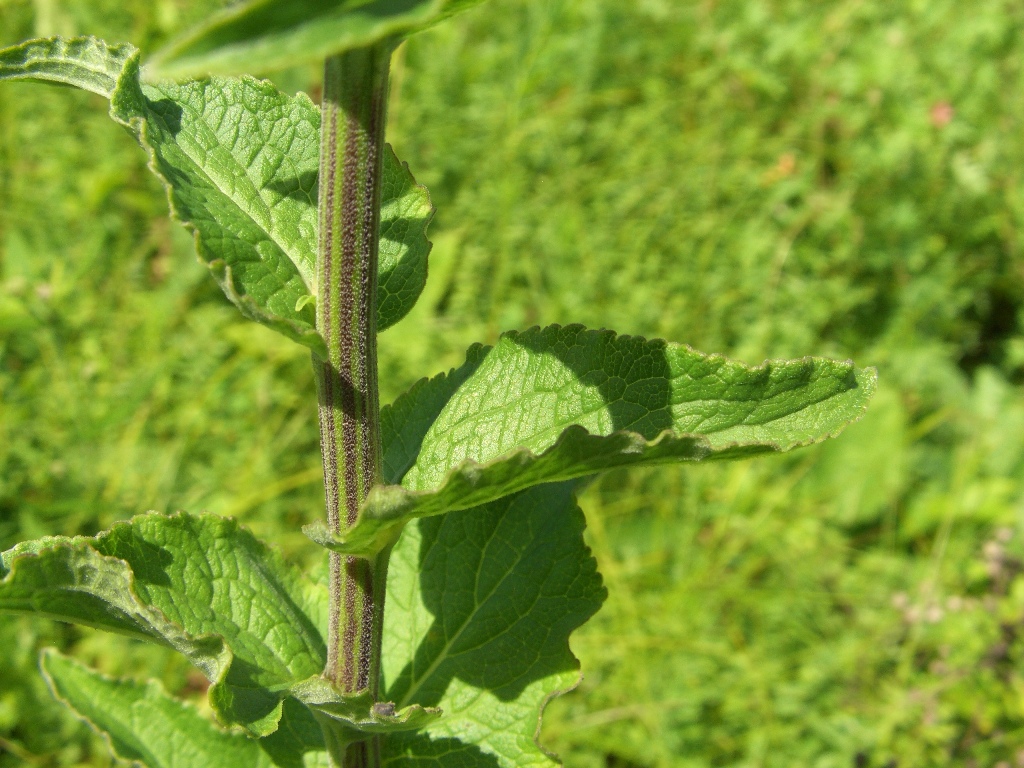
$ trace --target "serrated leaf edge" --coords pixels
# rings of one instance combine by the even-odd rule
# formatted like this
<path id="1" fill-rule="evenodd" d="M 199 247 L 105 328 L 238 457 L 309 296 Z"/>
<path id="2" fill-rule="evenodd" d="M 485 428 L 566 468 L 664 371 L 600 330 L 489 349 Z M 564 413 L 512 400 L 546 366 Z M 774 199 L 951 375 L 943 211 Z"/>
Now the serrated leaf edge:
<path id="1" fill-rule="evenodd" d="M 539 703 L 536 714 L 536 726 L 532 735 L 532 741 L 540 752 L 559 765 L 563 765 L 558 755 L 545 747 L 541 741 L 544 714 L 547 707 L 554 699 L 572 692 L 578 688 L 584 678 L 581 661 L 574 652 L 572 645 L 572 638 L 600 609 L 607 600 L 608 590 L 591 547 L 586 544 L 585 537 L 587 518 L 579 504 L 575 486 L 570 495 L 569 517 L 573 524 L 574 535 L 578 537 L 583 547 L 581 561 L 590 563 L 600 588 L 597 604 L 577 625 L 566 634 L 563 643 L 559 643 L 573 666 L 564 672 L 575 671 L 577 676 L 571 684 L 549 691 Z M 481 751 L 500 757 L 508 758 L 490 749 Z M 466 743 L 480 746 L 479 742 L 467 741 Z"/>
<path id="2" fill-rule="evenodd" d="M 150 121 L 146 116 L 137 114 L 133 101 L 147 102 L 148 98 L 141 79 L 141 51 L 131 43 L 110 43 L 91 35 L 67 37 L 59 36 L 31 39 L 5 50 L 27 49 L 35 45 L 47 45 L 65 48 L 79 44 L 86 44 L 108 53 L 115 59 L 123 55 L 123 60 L 110 62 L 121 66 L 109 93 L 102 93 L 78 83 L 74 86 L 108 98 L 110 118 L 133 135 L 147 156 L 147 167 L 157 178 L 164 188 L 171 219 L 185 228 L 193 237 L 194 250 L 200 262 L 207 267 L 225 294 L 247 318 L 268 326 L 322 356 L 326 354 L 326 346 L 314 325 L 266 310 L 250 297 L 239 295 L 232 281 L 230 267 L 209 248 L 200 247 L 204 241 L 192 218 L 186 217 L 174 199 L 174 185 L 159 169 L 156 149 L 150 137 Z M 283 255 L 292 266 L 310 294 L 315 294 L 315 288 L 310 285 L 310 276 L 275 237 L 229 195 L 224 194 Z M 278 90 L 271 82 L 245 75 L 234 79 L 258 88 Z M 205 172 L 201 164 L 192 162 L 213 188 L 221 190 L 221 186 Z M 18 78 L 65 82 L 56 78 L 27 73 Z M 314 103 L 301 92 L 295 98 L 316 109 Z M 75 59 L 73 64 L 87 68 Z M 208 259 L 204 250 L 211 250 Z"/>
<path id="3" fill-rule="evenodd" d="M 596 611 L 570 632 L 566 638 L 567 652 L 576 665 L 577 676 L 575 681 L 570 685 L 564 688 L 551 691 L 541 702 L 537 717 L 537 724 L 534 734 L 533 740 L 539 750 L 559 765 L 563 764 L 558 754 L 546 748 L 541 740 L 545 712 L 549 704 L 557 698 L 573 692 L 580 686 L 584 679 L 581 661 L 572 648 L 572 636 L 594 617 Z M 594 573 L 600 581 L 602 592 L 599 609 L 606 602 L 608 595 L 608 590 L 591 547 L 584 542 L 585 553 L 594 563 Z M 576 497 L 578 486 L 572 495 L 576 515 L 580 521 L 579 534 L 582 540 L 585 534 L 587 525 L 587 519 Z"/>
<path id="4" fill-rule="evenodd" d="M 182 641 L 177 644 L 168 640 L 163 634 L 157 635 L 126 633 L 128 636 L 166 646 L 182 654 L 211 681 L 211 703 L 216 687 L 225 685 L 228 672 L 234 660 L 233 652 L 224 637 L 212 634 L 191 635 L 178 624 L 172 621 L 157 607 L 144 603 L 138 595 L 135 586 L 135 574 L 129 563 L 123 559 L 101 554 L 91 546 L 95 537 L 78 536 L 74 537 L 45 537 L 46 546 L 22 553 L 16 553 L 18 545 L 7 552 L 15 552 L 8 560 L 8 570 L 1 582 L 6 582 L 14 576 L 20 562 L 66 546 L 88 546 L 97 558 L 123 565 L 128 575 L 128 588 L 131 598 L 148 620 L 152 617 L 161 622 L 164 627 L 175 630 Z M 185 650 L 185 645 L 189 642 L 199 645 L 207 641 L 220 646 L 215 666 L 208 666 L 199 662 L 196 658 Z M 135 520 L 155 514 L 165 518 L 174 516 L 157 513 L 143 513 L 128 520 L 119 522 L 103 533 L 112 531 L 119 527 L 128 526 Z M 215 712 L 225 720 L 224 713 L 215 707 Z M 87 622 L 80 622 L 85 626 L 94 626 Z M 107 627 L 97 627 L 105 631 L 111 631 Z"/>
<path id="5" fill-rule="evenodd" d="M 156 517 L 167 520 L 183 518 L 207 518 L 230 525 L 234 529 L 245 530 L 235 518 L 209 514 L 194 514 L 180 511 L 170 514 L 150 511 L 116 523 L 93 537 L 83 536 L 70 537 L 48 536 L 33 542 L 47 542 L 44 546 L 22 552 L 16 551 L 30 542 L 24 542 L 4 552 L 7 571 L 0 580 L 2 584 L 13 577 L 20 562 L 61 547 L 85 545 L 91 549 L 96 557 L 123 565 L 128 575 L 129 594 L 141 612 L 157 619 L 166 627 L 174 629 L 183 641 L 198 644 L 205 642 L 217 643 L 221 648 L 216 666 L 208 668 L 200 664 L 181 647 L 166 641 L 160 636 L 130 633 L 126 635 L 158 644 L 165 644 L 183 655 L 203 673 L 211 683 L 209 694 L 211 704 L 219 719 L 229 725 L 238 725 L 256 737 L 263 737 L 275 732 L 282 713 L 284 696 L 280 695 L 272 720 L 273 727 L 268 730 L 254 730 L 244 723 L 234 723 L 217 704 L 219 690 L 228 690 L 227 678 L 234 661 L 234 655 L 227 638 L 213 633 L 191 635 L 175 622 L 170 620 L 160 609 L 142 601 L 135 588 L 135 574 L 129 563 L 123 559 L 100 553 L 93 546 L 93 542 L 99 537 L 113 534 L 117 529 L 130 528 L 139 520 Z M 284 568 L 291 569 L 274 547 L 252 536 L 254 540 L 264 547 L 270 557 L 277 559 Z M 86 622 L 79 622 L 86 626 L 91 626 Z M 103 626 L 104 631 L 112 631 Z"/>
<path id="6" fill-rule="evenodd" d="M 128 593 L 140 612 L 158 634 L 148 634 L 144 632 L 124 632 L 88 622 L 75 622 L 83 625 L 170 647 L 183 655 L 213 682 L 215 667 L 208 667 L 199 663 L 186 652 L 185 643 L 215 642 L 223 648 L 218 656 L 227 662 L 218 661 L 226 670 L 233 659 L 233 655 L 224 638 L 213 634 L 191 635 L 178 624 L 170 619 L 158 608 L 143 602 L 135 588 L 135 574 L 129 563 L 123 559 L 101 553 L 92 546 L 95 537 L 81 536 L 70 537 L 48 536 L 31 542 L 23 542 L 4 552 L 7 571 L 0 580 L 0 585 L 13 580 L 21 563 L 64 548 L 72 549 L 86 546 L 98 560 L 119 564 L 126 570 L 128 581 Z M 157 627 L 158 623 L 164 628 L 174 630 L 181 640 L 180 646 L 171 641 Z M 152 513 L 147 513 L 119 523 L 107 530 L 130 524 L 134 520 Z M 23 551 L 17 550 L 39 542 L 46 542 L 43 546 Z M 61 620 L 42 612 L 32 611 L 32 613 L 56 620 Z"/>
<path id="7" fill-rule="evenodd" d="M 198 259 L 210 272 L 225 294 L 244 316 L 284 335 L 322 357 L 326 357 L 326 345 L 314 325 L 266 310 L 251 296 L 241 294 L 236 290 L 230 265 L 215 255 L 192 220 L 184 215 L 174 199 L 174 186 L 159 169 L 155 148 L 149 136 L 150 122 L 145 116 L 135 115 L 125 118 L 133 110 L 123 102 L 130 94 L 143 99 L 148 98 L 143 86 L 151 88 L 155 85 L 142 81 L 141 52 L 131 43 L 109 43 L 97 37 L 85 36 L 35 38 L 11 47 L 10 51 L 37 45 L 57 45 L 65 47 L 85 43 L 109 53 L 113 59 L 122 57 L 120 69 L 109 92 L 102 92 L 78 83 L 75 87 L 101 95 L 109 101 L 109 116 L 133 135 L 146 154 L 148 170 L 155 175 L 164 189 L 171 219 L 186 229 L 193 238 L 193 249 Z M 288 247 L 282 243 L 256 219 L 239 206 L 243 213 L 284 256 L 290 262 L 312 298 L 316 296 L 315 273 L 306 268 L 304 263 L 292 257 Z M 429 211 L 422 225 L 422 236 L 428 246 L 423 260 L 428 271 L 432 244 L 425 233 L 436 212 L 427 187 L 417 181 L 408 163 L 394 155 L 394 150 L 388 145 L 402 171 L 407 175 L 413 189 L 422 194 Z M 237 81 L 259 89 L 280 93 L 271 81 L 246 75 L 221 79 Z M 423 290 L 421 284 L 415 298 L 386 324 L 381 324 L 379 332 L 391 327 L 407 315 Z M 289 100 L 319 114 L 319 107 L 302 91 Z M 64 82 L 60 79 L 37 73 L 28 72 L 13 77 L 17 79 L 31 79 Z M 89 71 L 99 72 L 74 59 L 73 64 Z M 223 189 L 210 176 L 203 174 L 212 187 Z M 195 163 L 198 172 L 203 172 L 202 165 Z M 129 108 L 119 112 L 119 106 Z M 207 259 L 206 250 L 212 251 Z"/>
<path id="8" fill-rule="evenodd" d="M 230 267 L 222 258 L 215 257 L 208 260 L 203 256 L 202 235 L 192 220 L 184 215 L 174 199 L 174 184 L 160 171 L 156 150 L 149 136 L 149 120 L 141 116 L 133 116 L 125 120 L 117 111 L 118 98 L 137 88 L 139 98 L 146 98 L 142 86 L 140 65 L 141 53 L 137 50 L 126 61 L 110 99 L 110 117 L 134 134 L 147 157 L 147 167 L 157 178 L 164 188 L 171 218 L 182 226 L 192 235 L 195 253 L 198 259 L 210 272 L 226 295 L 247 317 L 277 330 L 288 329 L 285 335 L 322 356 L 326 356 L 326 344 L 315 327 L 264 310 L 252 297 L 240 295 L 235 288 Z M 288 251 L 253 218 L 248 218 L 289 260 L 311 295 L 315 295 L 314 287 L 310 286 L 301 266 L 294 261 Z M 258 86 L 276 88 L 271 82 L 245 75 L 237 79 Z M 204 177 L 219 190 L 220 186 L 204 172 Z M 296 96 L 312 103 L 308 96 L 301 93 Z"/>
<path id="9" fill-rule="evenodd" d="M 393 484 L 376 486 L 361 507 L 357 521 L 348 531 L 338 534 L 331 532 L 321 522 L 304 526 L 303 531 L 314 542 L 339 553 L 365 557 L 372 556 L 394 543 L 406 523 L 410 520 L 478 506 L 538 484 L 536 480 L 521 486 L 514 485 L 492 497 L 471 499 L 438 509 L 420 512 L 432 498 L 441 496 L 460 480 L 475 491 L 481 475 L 495 465 L 516 462 L 523 471 L 559 452 L 566 450 L 566 446 L 590 440 L 603 443 L 623 441 L 622 447 L 611 453 L 623 456 L 639 456 L 659 448 L 671 450 L 672 444 L 688 443 L 694 447 L 693 455 L 670 454 L 636 462 L 648 466 L 686 461 L 716 460 L 767 453 L 780 453 L 814 445 L 835 437 L 862 418 L 877 386 L 877 371 L 873 368 L 863 368 L 857 378 L 858 386 L 865 387 L 864 402 L 858 406 L 857 415 L 829 432 L 785 445 L 773 441 L 755 442 L 731 441 L 713 445 L 707 435 L 676 432 L 669 427 L 650 440 L 632 430 L 617 430 L 606 435 L 595 434 L 580 425 L 570 425 L 562 431 L 551 446 L 538 453 L 527 447 L 519 447 L 484 463 L 467 458 L 447 472 L 439 485 L 428 490 L 412 490 Z M 793 360 L 768 360 L 757 366 L 746 366 L 752 373 L 762 371 L 775 364 L 811 361 L 818 359 L 810 356 Z M 554 482 L 586 476 L 602 469 L 555 475 L 538 482 Z M 370 520 L 384 524 L 371 539 L 361 535 L 360 526 Z M 432 379 L 422 379 L 410 388 L 409 393 L 452 374 L 457 368 Z M 729 360 L 723 355 L 703 355 L 687 345 L 677 345 L 711 360 Z M 492 348 L 475 345 L 476 354 L 488 354 Z M 852 361 L 844 361 L 855 371 Z"/>

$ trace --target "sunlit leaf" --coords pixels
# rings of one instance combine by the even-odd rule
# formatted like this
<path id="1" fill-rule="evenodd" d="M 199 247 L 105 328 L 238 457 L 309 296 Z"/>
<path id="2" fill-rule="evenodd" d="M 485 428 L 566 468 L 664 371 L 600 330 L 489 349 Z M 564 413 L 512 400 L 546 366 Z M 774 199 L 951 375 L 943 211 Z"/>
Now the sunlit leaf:
<path id="1" fill-rule="evenodd" d="M 49 538 L 21 544 L 3 554 L 0 584 L 0 610 L 35 613 L 59 620 L 102 628 L 165 644 L 181 652 L 211 679 L 210 701 L 223 722 L 242 725 L 260 736 L 276 730 L 287 687 L 322 671 L 326 655 L 321 629 L 326 626 L 326 596 L 320 587 L 305 582 L 275 554 L 231 520 L 214 516 L 166 515 L 150 513 L 119 524 L 93 538 Z"/>
<path id="2" fill-rule="evenodd" d="M 538 743 L 541 714 L 549 698 L 574 688 L 580 678 L 579 665 L 569 649 L 568 636 L 598 610 L 606 595 L 595 563 L 582 539 L 583 517 L 574 500 L 571 483 L 541 486 L 479 508 L 421 521 L 408 527 L 394 551 L 388 583 L 388 609 L 385 616 L 384 671 L 387 698 L 400 708 L 414 704 L 441 708 L 443 715 L 417 733 L 388 735 L 383 748 L 387 765 L 478 766 L 509 768 L 557 765 Z"/>
<path id="3" fill-rule="evenodd" d="M 137 52 L 130 45 L 110 46 L 93 38 L 57 39 L 31 41 L 0 52 L 0 79 L 35 79 L 86 88 L 111 99 L 110 116 L 130 130 L 150 156 L 150 168 L 166 186 L 172 214 L 194 234 L 197 252 L 230 300 L 247 316 L 323 354 L 325 348 L 315 326 L 318 172 L 320 110 L 303 94 L 289 98 L 268 82 L 245 78 L 141 85 Z M 423 288 L 430 245 L 424 233 L 433 211 L 426 191 L 389 149 L 384 154 L 378 301 L 378 329 L 388 328 L 410 311 Z"/>
<path id="4" fill-rule="evenodd" d="M 355 526 L 339 536 L 314 525 L 308 532 L 315 541 L 338 551 L 360 554 L 376 551 L 394 540 L 407 520 L 476 506 L 537 484 L 568 479 L 618 467 L 730 458 L 786 451 L 832 437 L 861 416 L 875 389 L 875 371 L 855 369 L 851 363 L 815 358 L 768 362 L 754 368 L 717 355 L 705 355 L 681 345 L 571 326 L 505 334 L 494 349 L 474 347 L 462 369 L 415 388 L 391 407 L 402 416 L 382 415 L 387 485 L 372 491 Z"/>
<path id="5" fill-rule="evenodd" d="M 110 679 L 51 649 L 42 654 L 40 666 L 55 697 L 67 705 L 105 739 L 114 755 L 122 760 L 140 763 L 150 768 L 194 768 L 198 766 L 216 766 L 220 768 L 311 768 L 315 765 L 326 765 L 326 755 L 320 744 L 319 754 L 303 761 L 306 744 L 296 741 L 291 749 L 281 750 L 280 739 L 274 737 L 257 741 L 238 733 L 228 733 L 218 728 L 191 706 L 169 696 L 158 683 Z M 316 743 L 320 735 L 314 722 L 304 729 L 290 722 L 291 735 L 298 733 Z"/>

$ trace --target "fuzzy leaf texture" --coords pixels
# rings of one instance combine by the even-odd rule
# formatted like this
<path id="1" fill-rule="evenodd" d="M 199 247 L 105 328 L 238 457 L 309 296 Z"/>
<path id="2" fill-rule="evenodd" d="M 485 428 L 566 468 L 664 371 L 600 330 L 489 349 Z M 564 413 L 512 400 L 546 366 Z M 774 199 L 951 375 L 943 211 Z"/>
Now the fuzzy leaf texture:
<path id="1" fill-rule="evenodd" d="M 264 72 L 323 59 L 343 51 L 389 41 L 393 43 L 478 4 L 484 0 L 287 0 L 250 0 L 227 9 L 172 43 L 155 57 L 148 77 L 179 78 L 213 74 L 232 75 L 255 71 Z"/>
<path id="2" fill-rule="evenodd" d="M 371 491 L 355 526 L 339 536 L 312 525 L 306 532 L 324 546 L 350 554 L 370 554 L 394 541 L 408 520 L 476 506 L 537 484 L 575 478 L 618 467 L 731 458 L 786 451 L 834 436 L 863 413 L 876 387 L 875 371 L 857 369 L 850 363 L 817 358 L 768 362 L 754 368 L 718 355 L 705 355 L 682 345 L 569 326 L 555 327 L 505 334 L 494 348 L 474 347 L 460 369 L 417 386 L 381 413 L 385 484 Z"/>
<path id="3" fill-rule="evenodd" d="M 320 111 L 304 94 L 289 98 L 270 83 L 247 78 L 144 85 L 139 80 L 139 53 L 130 45 L 109 45 L 93 38 L 35 40 L 0 51 L 0 78 L 56 82 L 89 90 L 111 100 L 110 117 L 130 130 L 150 156 L 150 168 L 166 186 L 172 215 L 194 233 L 198 257 L 211 271 L 228 298 L 247 316 L 324 355 L 326 348 L 315 328 L 315 262 L 318 237 L 317 196 Z M 413 306 L 425 283 L 430 245 L 425 233 L 433 211 L 426 191 L 389 149 L 384 155 L 378 301 L 378 329 L 385 329 L 402 318 Z"/>
<path id="4" fill-rule="evenodd" d="M 277 729 L 288 687 L 322 671 L 326 654 L 321 628 L 326 626 L 326 589 L 303 581 L 295 571 L 232 520 L 214 516 L 166 515 L 150 513 L 116 525 L 94 538 L 48 538 L 19 545 L 4 553 L 0 562 L 0 610 L 37 613 L 58 620 L 88 625 L 168 645 L 183 654 L 211 680 L 210 702 L 223 723 L 241 725 L 254 735 L 267 735 Z"/>
<path id="5" fill-rule="evenodd" d="M 153 768 L 194 768 L 198 766 L 216 766 L 220 768 L 326 768 L 327 762 L 318 726 L 311 720 L 305 723 L 289 723 L 288 732 L 256 741 L 241 734 L 222 731 L 192 707 L 171 697 L 156 682 L 140 683 L 129 680 L 114 680 L 90 670 L 77 662 L 50 649 L 41 654 L 40 667 L 54 696 L 70 708 L 102 737 L 117 758 Z"/>
<path id="6" fill-rule="evenodd" d="M 479 508 L 423 520 L 407 528 L 393 552 L 388 580 L 383 653 L 386 697 L 400 708 L 416 704 L 441 708 L 443 715 L 416 733 L 389 735 L 382 746 L 388 766 L 522 768 L 558 765 L 538 744 L 542 712 L 547 700 L 578 685 L 580 666 L 569 650 L 569 634 L 593 616 L 606 596 L 595 563 L 582 539 L 584 521 L 569 483 L 539 486 Z"/>
<path id="7" fill-rule="evenodd" d="M 583 518 L 568 483 L 540 486 L 478 508 L 424 521 L 409 528 L 395 549 L 389 574 L 385 635 L 385 704 L 375 704 L 364 694 L 339 696 L 319 676 L 324 660 L 322 634 L 328 603 L 326 589 L 306 581 L 231 520 L 210 516 L 146 514 L 92 538 L 49 538 L 18 545 L 0 558 L 0 611 L 32 612 L 60 620 L 89 625 L 169 645 L 185 655 L 211 678 L 210 701 L 220 721 L 243 726 L 260 741 L 255 763 L 285 766 L 319 765 L 324 747 L 313 715 L 331 720 L 354 740 L 367 733 L 381 734 L 390 764 L 513 766 L 552 765 L 536 740 L 544 703 L 577 684 L 580 668 L 568 649 L 568 636 L 598 609 L 605 594 L 593 560 L 582 539 Z M 116 755 L 155 767 L 164 764 L 142 756 L 194 720 L 195 713 L 170 700 L 156 686 L 110 681 L 69 662 L 51 658 L 45 663 L 55 694 L 107 736 Z M 220 739 L 210 725 L 198 726 L 203 744 Z M 166 722 L 160 733 L 135 725 Z"/>

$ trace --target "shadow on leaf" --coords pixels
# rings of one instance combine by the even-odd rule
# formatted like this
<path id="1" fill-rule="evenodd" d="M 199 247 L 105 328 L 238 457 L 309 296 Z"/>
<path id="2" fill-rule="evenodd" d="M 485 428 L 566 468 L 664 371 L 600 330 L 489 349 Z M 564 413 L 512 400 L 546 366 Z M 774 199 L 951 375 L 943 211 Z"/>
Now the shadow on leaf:
<path id="1" fill-rule="evenodd" d="M 266 184 L 265 188 L 286 197 L 301 203 L 308 203 L 315 209 L 318 204 L 318 171 L 307 171 L 296 176 L 276 181 L 272 181 Z"/>
<path id="2" fill-rule="evenodd" d="M 177 136 L 182 129 L 182 123 L 183 111 L 182 107 L 170 98 L 165 98 L 154 101 L 146 98 L 146 105 L 151 113 L 150 117 L 155 117 L 159 119 L 163 127 L 173 136 Z"/>
<path id="3" fill-rule="evenodd" d="M 670 366 L 666 356 L 666 342 L 660 339 L 648 340 L 638 336 L 617 335 L 609 331 L 589 331 L 582 326 L 552 327 L 533 329 L 508 337 L 511 342 L 529 350 L 539 357 L 555 358 L 576 380 L 563 386 L 581 390 L 596 390 L 612 422 L 608 431 L 632 430 L 650 441 L 672 426 Z M 546 377 L 553 378 L 556 374 L 548 372 Z"/>
<path id="4" fill-rule="evenodd" d="M 422 639 L 414 657 L 388 691 L 388 697 L 397 702 L 446 707 L 442 700 L 454 678 L 507 702 L 519 698 L 530 683 L 580 668 L 568 648 L 568 636 L 598 610 L 605 594 L 594 561 L 582 539 L 583 517 L 573 498 L 573 482 L 539 486 L 484 506 L 418 521 L 420 536 L 420 581 L 423 604 L 435 618 Z"/>
<path id="5" fill-rule="evenodd" d="M 383 748 L 383 764 L 406 768 L 447 768 L 457 766 L 461 768 L 499 768 L 499 763 L 494 756 L 486 754 L 477 747 L 452 738 L 432 739 L 423 734 L 400 734 L 388 738 Z"/>
<path id="6" fill-rule="evenodd" d="M 294 699 L 289 698 L 284 701 L 282 717 L 278 729 L 271 735 L 258 740 L 257 744 L 270 758 L 274 765 L 280 768 L 305 768 L 304 755 L 309 752 L 319 752 L 325 750 L 322 731 L 309 709 Z"/>

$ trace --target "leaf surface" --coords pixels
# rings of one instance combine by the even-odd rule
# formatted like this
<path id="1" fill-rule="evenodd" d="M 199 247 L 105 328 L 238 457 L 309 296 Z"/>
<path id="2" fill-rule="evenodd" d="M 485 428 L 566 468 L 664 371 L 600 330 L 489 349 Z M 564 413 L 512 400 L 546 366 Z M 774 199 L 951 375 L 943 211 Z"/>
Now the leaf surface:
<path id="1" fill-rule="evenodd" d="M 441 708 L 443 715 L 414 734 L 390 734 L 384 742 L 385 763 L 397 766 L 551 766 L 557 764 L 537 743 L 543 707 L 550 698 L 573 688 L 579 681 L 579 664 L 569 650 L 568 636 L 594 614 L 606 596 L 595 563 L 583 541 L 584 518 L 575 503 L 570 482 L 538 487 L 479 508 L 423 520 L 407 528 L 393 552 L 388 581 L 388 608 L 385 615 L 384 670 L 387 697 L 399 708 L 413 704 Z"/>
<path id="2" fill-rule="evenodd" d="M 427 188 L 416 182 L 407 164 L 400 161 L 388 144 L 384 154 L 381 193 L 380 235 L 378 261 L 378 332 L 387 329 L 406 316 L 416 303 L 426 284 L 431 244 L 425 233 L 434 213 Z M 320 113 L 318 107 L 316 113 L 318 122 Z"/>
<path id="3" fill-rule="evenodd" d="M 230 300 L 246 315 L 321 353 L 326 350 L 315 328 L 317 217 L 320 110 L 303 94 L 289 98 L 268 82 L 245 78 L 141 85 L 137 52 L 130 45 L 110 46 L 92 38 L 58 39 L 32 41 L 0 52 L 0 79 L 39 79 L 86 88 L 111 99 L 111 117 L 131 131 L 150 155 L 150 167 L 166 186 L 172 215 L 194 233 L 197 252 Z M 424 287 L 429 246 L 425 232 L 433 211 L 428 194 L 390 150 L 384 153 L 381 226 L 378 328 L 383 330 L 398 321 L 410 310 Z"/>
<path id="4" fill-rule="evenodd" d="M 89 37 L 67 39 L 57 38 L 32 40 L 0 51 L 0 79 L 28 79 L 51 82 L 77 87 L 108 98 L 112 96 L 125 66 L 136 54 L 136 48 L 129 44 L 110 45 L 101 40 Z"/>
<path id="5" fill-rule="evenodd" d="M 268 768 L 275 764 L 256 742 L 242 735 L 223 732 L 193 708 L 171 697 L 154 681 L 143 684 L 132 681 L 111 679 L 92 671 L 75 661 L 50 649 L 41 655 L 41 668 L 54 696 L 75 711 L 80 717 L 105 738 L 113 754 L 121 759 L 154 768 L 192 768 L 196 766 L 218 766 L 224 768 Z"/>
<path id="6" fill-rule="evenodd" d="M 395 41 L 478 4 L 484 0 L 288 0 L 251 0 L 226 10 L 171 44 L 158 54 L 152 65 L 153 77 L 174 78 L 219 74 L 237 74 L 278 69 L 312 61 L 320 61 L 333 54 L 390 40 Z"/>
<path id="7" fill-rule="evenodd" d="M 861 416 L 875 389 L 875 371 L 855 369 L 851 363 L 815 358 L 768 362 L 754 368 L 717 355 L 703 355 L 687 346 L 571 326 L 505 334 L 494 348 L 471 348 L 465 366 L 428 384 L 419 385 L 381 415 L 387 485 L 373 489 L 354 527 L 339 537 L 316 525 L 307 532 L 319 543 L 342 552 L 361 554 L 373 552 L 392 542 L 407 520 L 475 506 L 534 485 L 574 478 L 618 467 L 730 458 L 790 450 L 832 437 Z"/>
<path id="8" fill-rule="evenodd" d="M 277 728 L 287 687 L 322 671 L 326 653 L 320 628 L 326 625 L 326 596 L 321 587 L 306 583 L 276 555 L 231 520 L 214 516 L 164 515 L 152 513 L 115 526 L 94 538 L 51 538 L 19 545 L 3 554 L 0 587 L 0 610 L 40 613 L 54 619 L 95 626 L 170 645 L 190 659 L 214 683 L 210 690 L 211 705 L 225 723 L 242 725 L 255 735 L 267 735 Z"/>
<path id="9" fill-rule="evenodd" d="M 144 683 L 107 678 L 50 648 L 41 653 L 40 666 L 52 693 L 102 736 L 117 758 L 154 768 L 191 768 L 201 766 L 270 768 L 327 768 L 326 754 L 320 729 L 310 715 L 297 704 L 290 702 L 279 730 L 267 738 L 254 741 L 241 734 L 222 731 L 192 707 L 168 695 L 156 681 Z"/>

